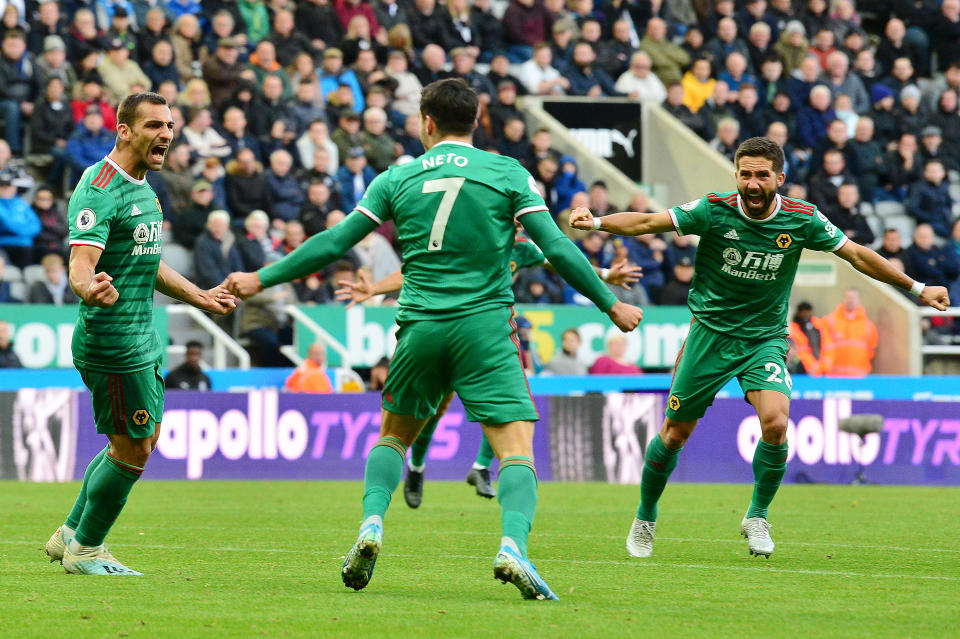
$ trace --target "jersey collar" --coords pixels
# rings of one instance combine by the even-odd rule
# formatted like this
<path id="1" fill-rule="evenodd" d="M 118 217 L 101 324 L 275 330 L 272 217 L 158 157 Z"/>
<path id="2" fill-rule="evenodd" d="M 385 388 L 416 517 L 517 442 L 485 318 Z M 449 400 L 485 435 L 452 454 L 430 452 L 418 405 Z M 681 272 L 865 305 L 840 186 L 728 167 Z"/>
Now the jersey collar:
<path id="1" fill-rule="evenodd" d="M 471 144 L 454 140 L 444 140 L 435 144 L 431 149 L 437 146 L 446 144 L 453 145 L 462 146 L 470 148 L 476 148 Z"/>
<path id="2" fill-rule="evenodd" d="M 132 177 L 109 157 L 106 157 L 105 160 L 114 167 L 121 176 L 129 182 L 139 185 L 142 185 L 146 182 L 145 177 L 138 180 Z"/>
<path id="3" fill-rule="evenodd" d="M 776 204 L 773 212 L 766 217 L 761 219 L 752 218 L 746 214 L 742 207 L 741 198 L 739 192 L 737 195 L 737 208 L 739 212 L 743 217 L 751 222 L 758 223 L 766 223 L 772 220 L 779 212 L 782 202 L 781 197 L 779 193 L 775 195 L 775 200 Z"/>

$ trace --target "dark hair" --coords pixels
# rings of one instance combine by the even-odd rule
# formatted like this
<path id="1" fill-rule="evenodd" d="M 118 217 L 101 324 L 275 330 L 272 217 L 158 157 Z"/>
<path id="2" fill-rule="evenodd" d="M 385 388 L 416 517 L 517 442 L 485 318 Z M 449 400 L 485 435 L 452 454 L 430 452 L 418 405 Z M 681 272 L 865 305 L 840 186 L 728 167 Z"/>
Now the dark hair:
<path id="1" fill-rule="evenodd" d="M 420 111 L 424 116 L 430 116 L 438 127 L 438 132 L 442 134 L 469 135 L 473 132 L 479 107 L 479 101 L 476 93 L 462 78 L 450 78 L 431 83 L 421 92 Z"/>
<path id="2" fill-rule="evenodd" d="M 746 140 L 739 146 L 736 152 L 734 160 L 735 166 L 739 167 L 739 161 L 741 157 L 761 157 L 771 160 L 773 172 L 779 174 L 782 172 L 784 164 L 784 156 L 783 151 L 780 146 L 770 139 L 765 137 L 754 137 Z"/>
<path id="3" fill-rule="evenodd" d="M 187 349 L 194 348 L 196 348 L 203 349 L 203 345 L 200 341 L 194 340 L 190 340 L 185 345 Z"/>
<path id="4" fill-rule="evenodd" d="M 168 104 L 165 98 L 159 94 L 152 92 L 141 92 L 127 95 L 120 103 L 117 110 L 117 122 L 132 127 L 136 119 L 138 108 L 141 103 L 146 103 L 158 105 L 166 105 Z"/>

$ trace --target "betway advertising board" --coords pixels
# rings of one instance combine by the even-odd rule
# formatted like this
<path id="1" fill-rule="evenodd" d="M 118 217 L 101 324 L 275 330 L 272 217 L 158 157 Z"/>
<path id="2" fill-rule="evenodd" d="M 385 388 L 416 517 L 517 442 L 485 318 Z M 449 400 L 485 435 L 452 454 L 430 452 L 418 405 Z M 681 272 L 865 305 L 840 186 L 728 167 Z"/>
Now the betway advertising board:
<path id="1" fill-rule="evenodd" d="M 382 356 L 391 357 L 396 347 L 396 307 L 358 306 L 348 310 L 338 305 L 301 306 L 302 311 L 345 346 L 350 353 L 352 366 L 373 366 Z M 532 323 L 531 337 L 543 362 L 548 362 L 559 349 L 563 331 L 569 328 L 578 329 L 582 342 L 579 354 L 582 361 L 592 361 L 605 352 L 605 342 L 612 335 L 624 335 L 606 316 L 595 308 L 566 305 L 518 305 L 514 309 Z M 626 357 L 643 368 L 671 368 L 689 329 L 691 315 L 687 307 L 649 307 L 644 309 L 644 319 L 637 329 L 625 335 L 627 342 Z M 303 324 L 297 326 L 297 348 L 303 356 L 314 337 Z M 340 365 L 340 357 L 330 349 L 327 356 L 332 366 Z"/>

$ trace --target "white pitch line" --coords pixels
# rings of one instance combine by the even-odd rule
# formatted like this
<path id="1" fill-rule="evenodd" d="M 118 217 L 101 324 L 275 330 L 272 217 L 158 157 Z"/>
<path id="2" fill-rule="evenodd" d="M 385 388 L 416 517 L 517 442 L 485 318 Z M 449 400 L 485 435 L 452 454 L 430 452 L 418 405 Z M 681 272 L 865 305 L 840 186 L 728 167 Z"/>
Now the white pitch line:
<path id="1" fill-rule="evenodd" d="M 646 565 L 658 568 L 671 569 L 731 571 L 795 574 L 830 577 L 850 577 L 876 579 L 912 579 L 916 580 L 960 582 L 960 577 L 941 575 L 900 574 L 888 573 L 865 573 L 861 572 L 779 568 L 768 564 L 755 567 L 686 563 L 673 563 L 634 559 L 606 560 L 542 558 L 536 560 L 542 563 L 561 562 L 565 564 L 616 565 L 635 564 L 639 566 Z M 208 552 L 228 552 L 303 553 L 302 549 L 267 548 L 251 547 L 215 547 L 204 549 Z M 168 550 L 196 550 L 197 546 L 166 545 L 158 544 L 134 544 L 138 548 Z M 442 558 L 485 561 L 491 558 L 487 555 L 465 555 L 443 554 Z M 36 545 L 39 549 L 40 541 L 17 541 L 5 540 L 0 543 L 6 545 Z M 420 559 L 422 554 L 388 553 L 388 557 Z M 338 555 L 331 558 L 335 560 L 342 560 L 344 556 Z"/>

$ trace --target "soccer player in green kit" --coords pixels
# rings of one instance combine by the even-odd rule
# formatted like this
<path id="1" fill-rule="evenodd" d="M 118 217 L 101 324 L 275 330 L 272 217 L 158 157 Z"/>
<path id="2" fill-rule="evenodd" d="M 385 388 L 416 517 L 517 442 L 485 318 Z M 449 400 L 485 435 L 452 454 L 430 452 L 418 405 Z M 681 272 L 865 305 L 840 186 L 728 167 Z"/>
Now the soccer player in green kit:
<path id="1" fill-rule="evenodd" d="M 500 462 L 498 494 L 502 509 L 502 539 L 493 565 L 496 579 L 516 585 L 525 599 L 557 599 L 527 557 L 527 541 L 537 502 L 537 482 L 532 454 L 533 422 L 538 418 L 519 357 L 511 306 L 513 302 L 509 258 L 514 239 L 514 221 L 517 217 L 556 269 L 625 331 L 633 330 L 642 318 L 642 310 L 617 301 L 592 270 L 582 253 L 563 235 L 549 214 L 532 177 L 516 160 L 475 149 L 470 143 L 478 111 L 478 95 L 461 79 L 435 81 L 423 90 L 420 104 L 421 138 L 427 151 L 412 163 L 392 167 L 374 179 L 356 209 L 339 224 L 313 237 L 283 259 L 256 272 L 230 274 L 225 285 L 242 299 L 272 285 L 309 275 L 333 261 L 387 219 L 395 220 L 402 249 L 404 283 L 399 299 L 397 347 L 385 385 L 380 439 L 370 452 L 366 464 L 362 522 L 356 543 L 348 552 L 340 574 L 346 586 L 359 590 L 368 584 L 382 545 L 384 515 L 402 475 L 407 448 L 450 390 L 462 399 L 470 420 L 480 422 Z"/>
<path id="2" fill-rule="evenodd" d="M 69 573 L 104 575 L 141 575 L 118 562 L 102 543 L 126 502 L 130 490 L 141 475 L 159 436 L 163 408 L 164 386 L 160 371 L 163 348 L 153 322 L 153 290 L 211 313 L 227 314 L 235 308 L 235 298 L 220 286 L 203 292 L 160 260 L 163 217 L 156 194 L 144 178 L 148 170 L 160 170 L 173 136 L 173 120 L 165 98 L 153 92 L 128 95 L 118 107 L 117 143 L 108 156 L 85 171 L 69 202 L 68 212 L 71 246 L 69 284 L 82 302 L 72 344 L 73 360 L 91 394 L 97 432 L 107 436 L 110 444 L 87 466 L 81 489 L 72 511 L 46 544 L 46 553 Z"/>
<path id="3" fill-rule="evenodd" d="M 628 554 L 635 557 L 651 556 L 657 517 L 657 504 L 683 446 L 723 385 L 736 376 L 748 402 L 756 409 L 763 431 L 752 462 L 755 480 L 751 503 L 740 525 L 751 555 L 770 557 L 774 549 L 766 513 L 785 473 L 788 449 L 786 437 L 792 379 L 785 367 L 788 300 L 803 248 L 833 252 L 866 276 L 913 292 L 923 302 L 942 311 L 950 304 L 945 287 L 925 286 L 898 271 L 875 252 L 846 238 L 813 204 L 779 195 L 777 191 L 784 181 L 782 149 L 770 139 L 755 137 L 742 142 L 735 155 L 737 192 L 711 193 L 700 199 L 654 214 L 627 212 L 595 218 L 583 207 L 570 213 L 570 226 L 580 229 L 600 229 L 623 236 L 670 232 L 700 235 L 689 301 L 694 320 L 677 360 L 662 429 L 648 447 L 642 473 L 640 505 L 626 541 Z"/>
<path id="4" fill-rule="evenodd" d="M 404 498 L 409 507 L 418 508 L 422 502 L 424 473 L 427 451 L 439 422 L 448 409 L 453 397 L 451 392 L 443 399 L 436 414 L 428 420 L 410 449 L 410 457 L 404 482 Z M 341 288 L 335 291 L 338 300 L 349 301 L 347 309 L 376 295 L 388 294 L 401 290 L 403 282 L 402 271 L 398 270 L 377 282 L 372 282 L 365 271 L 360 271 L 356 281 L 344 280 L 337 283 Z M 497 495 L 491 483 L 489 470 L 494 454 L 487 438 L 483 436 L 473 465 L 466 479 L 467 483 L 475 487 L 477 495 L 491 499 Z M 518 269 L 537 266 L 550 267 L 543 254 L 535 244 L 520 233 L 518 229 L 510 260 L 510 269 L 515 278 Z M 642 269 L 623 260 L 612 264 L 610 268 L 593 267 L 595 272 L 607 283 L 622 286 L 627 290 L 642 277 Z"/>

